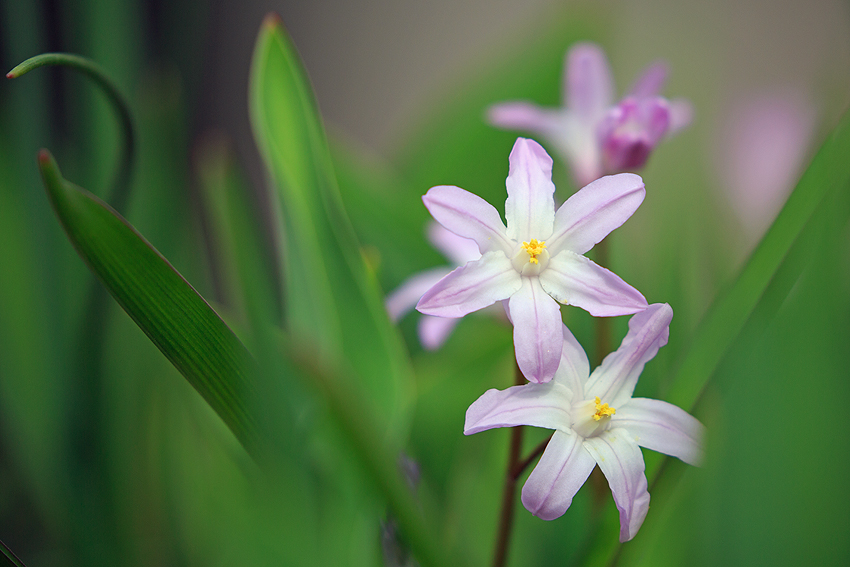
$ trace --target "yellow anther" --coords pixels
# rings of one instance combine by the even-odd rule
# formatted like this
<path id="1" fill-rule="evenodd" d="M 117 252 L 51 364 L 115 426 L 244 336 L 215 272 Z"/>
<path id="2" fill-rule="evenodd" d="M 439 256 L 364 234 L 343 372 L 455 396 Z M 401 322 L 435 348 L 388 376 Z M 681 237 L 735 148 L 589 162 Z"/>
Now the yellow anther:
<path id="1" fill-rule="evenodd" d="M 537 256 L 540 255 L 545 247 L 545 241 L 539 241 L 536 239 L 532 239 L 531 242 L 527 242 L 523 241 L 522 248 L 526 250 L 530 257 L 529 262 L 535 264 L 539 263 Z"/>
<path id="2" fill-rule="evenodd" d="M 600 399 L 597 395 L 595 398 L 595 412 L 592 418 L 596 421 L 599 421 L 605 417 L 609 417 L 615 414 L 616 412 L 615 408 L 609 407 L 608 403 L 602 404 Z"/>

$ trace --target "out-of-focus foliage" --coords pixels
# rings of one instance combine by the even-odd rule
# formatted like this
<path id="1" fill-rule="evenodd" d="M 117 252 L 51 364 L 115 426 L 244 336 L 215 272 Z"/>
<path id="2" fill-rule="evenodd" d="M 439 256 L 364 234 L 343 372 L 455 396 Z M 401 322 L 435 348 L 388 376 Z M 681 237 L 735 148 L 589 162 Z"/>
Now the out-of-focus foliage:
<path id="1" fill-rule="evenodd" d="M 86 0 L 54 21 L 70 39 L 58 45 L 37 2 L 6 2 L 0 9 L 0 54 L 6 69 L 39 52 L 61 49 L 85 54 L 101 64 L 129 97 L 138 131 L 139 151 L 127 218 L 215 308 L 251 351 L 261 369 L 255 411 L 267 444 L 267 457 L 254 464 L 217 416 L 114 302 L 96 302 L 97 287 L 54 218 L 35 165 L 38 148 L 51 148 L 68 178 L 105 198 L 117 164 L 119 128 L 105 98 L 82 79 L 62 70 L 40 70 L 0 86 L 0 537 L 29 565 L 381 565 L 382 520 L 396 522 L 426 563 L 486 565 L 491 559 L 509 437 L 504 429 L 464 438 L 463 412 L 487 388 L 510 386 L 514 377 L 509 324 L 477 314 L 464 319 L 443 350 L 427 354 L 417 344 L 413 314 L 400 323 L 404 345 L 383 314 L 379 286 L 387 292 L 415 272 L 444 262 L 423 238 L 427 214 L 419 199 L 432 184 L 455 184 L 499 204 L 504 198 L 507 156 L 515 137 L 482 122 L 487 104 L 523 98 L 556 105 L 564 50 L 576 40 L 610 40 L 603 11 L 571 9 L 518 50 L 499 54 L 440 97 L 392 155 L 377 158 L 338 138 L 327 149 L 308 83 L 278 21 L 269 19 L 261 29 L 252 74 L 252 120 L 269 173 L 269 187 L 250 187 L 230 151 L 190 138 L 191 109 L 199 97 L 197 43 L 183 45 L 175 72 L 148 65 L 140 18 L 144 3 Z M 850 212 L 845 119 L 739 279 L 740 253 L 697 140 L 712 111 L 696 99 L 696 127 L 660 147 L 643 173 L 648 197 L 636 215 L 610 238 L 610 267 L 654 302 L 669 302 L 675 311 L 669 343 L 643 372 L 636 394 L 690 404 L 709 429 L 707 463 L 697 470 L 646 452 L 653 501 L 645 524 L 634 541 L 619 547 L 616 511 L 603 478 L 593 476 L 561 519 L 543 523 L 518 506 L 509 565 L 845 564 L 849 556 L 845 477 L 850 449 L 841 433 L 848 423 L 846 381 L 850 360 Z M 593 320 L 569 307 L 564 318 L 587 351 L 593 348 Z M 409 492 L 393 462 L 400 450 L 418 464 L 418 484 Z M 92 306 L 103 311 L 103 330 L 93 345 L 84 331 Z M 557 164 L 555 181 L 561 200 L 573 191 L 563 164 Z M 545 439 L 545 431 L 525 430 L 524 454 Z M 178 22 L 200 7 L 177 2 L 168 14 Z M 199 36 L 166 26 L 167 44 Z M 637 72 L 612 61 L 615 71 L 629 79 Z M 625 331 L 625 317 L 614 321 L 616 342 Z"/>

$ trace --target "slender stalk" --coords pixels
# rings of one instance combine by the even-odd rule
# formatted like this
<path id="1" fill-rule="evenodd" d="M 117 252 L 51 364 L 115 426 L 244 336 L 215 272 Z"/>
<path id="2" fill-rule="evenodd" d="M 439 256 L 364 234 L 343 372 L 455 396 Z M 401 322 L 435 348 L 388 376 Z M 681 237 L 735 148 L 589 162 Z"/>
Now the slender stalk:
<path id="1" fill-rule="evenodd" d="M 0 540 L 0 554 L 7 560 L 9 564 L 15 567 L 26 567 L 22 561 L 10 550 L 7 545 Z"/>
<path id="2" fill-rule="evenodd" d="M 597 367 L 611 350 L 611 320 L 607 317 L 594 317 L 595 335 L 595 343 L 593 365 L 592 367 Z M 603 240 L 594 246 L 595 262 L 603 267 L 608 267 L 609 255 L 608 240 Z"/>
<path id="3" fill-rule="evenodd" d="M 496 537 L 493 563 L 493 567 L 505 567 L 515 507 L 515 497 L 517 480 L 522 469 L 517 471 L 520 464 L 520 457 L 522 442 L 523 426 L 518 426 L 511 429 L 508 463 L 506 469 L 499 523 Z M 523 385 L 526 381 L 517 364 L 515 368 L 515 385 Z"/>

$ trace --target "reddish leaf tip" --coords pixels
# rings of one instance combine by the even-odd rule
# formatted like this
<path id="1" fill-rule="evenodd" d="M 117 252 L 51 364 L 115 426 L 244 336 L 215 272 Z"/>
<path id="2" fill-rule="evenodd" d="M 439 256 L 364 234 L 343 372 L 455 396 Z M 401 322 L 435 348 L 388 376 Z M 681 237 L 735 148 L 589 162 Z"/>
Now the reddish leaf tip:
<path id="1" fill-rule="evenodd" d="M 6 78 L 12 79 L 17 77 L 18 76 L 12 73 L 14 72 L 11 71 L 5 74 Z"/>
<path id="2" fill-rule="evenodd" d="M 269 12 L 266 16 L 263 21 L 263 28 L 273 29 L 282 26 L 282 19 L 277 13 L 273 12 Z"/>
<path id="3" fill-rule="evenodd" d="M 46 149 L 41 149 L 38 153 L 38 159 L 39 165 L 43 166 L 50 162 L 51 158 L 50 152 Z"/>

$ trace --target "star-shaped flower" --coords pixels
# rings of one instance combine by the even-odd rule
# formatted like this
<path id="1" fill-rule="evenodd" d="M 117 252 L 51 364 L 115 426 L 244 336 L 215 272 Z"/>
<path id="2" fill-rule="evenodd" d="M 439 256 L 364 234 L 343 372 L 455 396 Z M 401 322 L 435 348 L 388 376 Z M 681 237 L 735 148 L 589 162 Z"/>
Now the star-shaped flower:
<path id="1" fill-rule="evenodd" d="M 536 142 L 519 137 L 509 157 L 510 169 L 506 183 L 508 196 L 505 206 L 506 227 L 496 209 L 479 197 L 455 186 L 432 187 L 423 198 L 426 206 L 437 221 L 453 233 L 476 242 L 483 257 L 451 272 L 423 295 L 416 307 L 420 312 L 431 315 L 457 318 L 502 300 L 507 300 L 507 312 L 514 326 L 514 340 L 518 365 L 531 382 L 547 382 L 553 377 L 561 359 L 562 341 L 559 302 L 584 308 L 595 316 L 612 316 L 636 313 L 648 307 L 644 297 L 619 277 L 582 256 L 633 214 L 645 196 L 644 184 L 638 175 L 620 174 L 599 179 L 574 194 L 555 213 L 554 186 L 551 180 L 552 160 Z"/>
<path id="2" fill-rule="evenodd" d="M 582 43 L 574 46 L 567 52 L 564 77 L 563 108 L 542 108 L 529 102 L 511 102 L 496 104 L 489 109 L 488 116 L 493 125 L 508 129 L 529 131 L 550 142 L 569 164 L 577 184 L 582 186 L 605 174 L 637 170 L 643 166 L 651 152 L 661 139 L 688 125 L 692 114 L 690 104 L 682 100 L 670 101 L 660 96 L 667 73 L 666 64 L 658 62 L 650 66 L 621 101 L 615 105 L 613 80 L 606 56 L 600 47 L 591 43 Z"/>
<path id="3" fill-rule="evenodd" d="M 545 520 L 551 520 L 563 515 L 570 505 L 574 496 L 597 464 L 606 476 L 620 515 L 620 542 L 633 539 L 644 520 L 650 503 L 641 446 L 677 457 L 689 464 L 698 464 L 702 457 L 703 426 L 699 421 L 677 406 L 659 400 L 631 397 L 637 381 L 645 365 L 667 341 L 672 309 L 666 304 L 655 304 L 630 319 L 628 333 L 618 350 L 610 354 L 591 375 L 586 355 L 569 330 L 563 326 L 564 346 L 561 363 L 554 379 L 546 384 L 526 384 L 501 391 L 493 389 L 486 392 L 468 408 L 464 430 L 467 435 L 493 428 L 529 425 L 555 430 L 539 462 L 528 478 L 522 490 L 522 502 L 529 511 Z"/>

